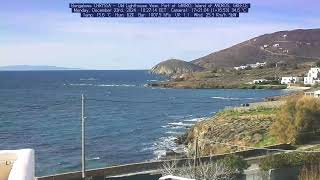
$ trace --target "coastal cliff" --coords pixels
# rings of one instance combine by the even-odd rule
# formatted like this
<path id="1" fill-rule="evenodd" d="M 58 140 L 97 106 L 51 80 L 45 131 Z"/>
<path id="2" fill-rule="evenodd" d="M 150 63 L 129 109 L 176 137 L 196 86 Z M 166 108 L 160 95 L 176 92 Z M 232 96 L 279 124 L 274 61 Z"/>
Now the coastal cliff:
<path id="1" fill-rule="evenodd" d="M 181 137 L 179 143 L 185 144 L 188 150 L 188 154 L 191 155 L 194 153 L 196 139 L 198 139 L 198 146 L 200 150 L 199 153 L 202 155 L 208 155 L 232 152 L 243 149 L 236 146 L 229 146 L 224 144 L 229 144 L 241 146 L 265 146 L 275 144 L 277 141 L 268 134 L 269 128 L 275 120 L 276 118 L 275 112 L 280 104 L 274 105 L 274 107 L 266 106 L 258 106 L 250 108 L 239 108 L 222 111 L 215 116 L 203 121 L 197 123 Z"/>
<path id="2" fill-rule="evenodd" d="M 169 77 L 182 75 L 185 74 L 190 74 L 190 73 L 202 71 L 204 68 L 201 67 L 196 65 L 189 62 L 184 61 L 175 59 L 171 59 L 164 61 L 156 65 L 150 70 L 152 74 L 164 75 Z"/>

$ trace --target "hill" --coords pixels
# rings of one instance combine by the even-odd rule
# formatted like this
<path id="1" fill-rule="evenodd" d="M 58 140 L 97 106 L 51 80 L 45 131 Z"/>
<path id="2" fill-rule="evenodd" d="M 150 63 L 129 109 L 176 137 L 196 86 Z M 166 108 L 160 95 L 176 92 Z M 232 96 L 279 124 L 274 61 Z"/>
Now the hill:
<path id="1" fill-rule="evenodd" d="M 302 76 L 307 73 L 311 66 L 305 65 L 300 65 L 296 67 L 290 67 L 282 68 L 284 67 L 272 68 L 260 68 L 248 70 L 243 70 L 239 71 L 231 69 L 209 70 L 205 70 L 201 72 L 197 72 L 183 78 L 173 78 L 169 81 L 158 82 L 149 84 L 149 86 L 157 87 L 174 88 L 190 88 L 192 89 L 199 88 L 203 89 L 208 88 L 230 88 L 253 89 L 282 89 L 287 87 L 284 85 L 280 85 L 278 81 L 280 77 L 287 76 Z M 270 84 L 252 84 L 252 81 L 256 79 L 267 79 L 274 82 Z"/>
<path id="2" fill-rule="evenodd" d="M 189 62 L 184 61 L 175 59 L 171 59 L 162 62 L 153 67 L 151 70 L 152 73 L 157 74 L 168 76 L 176 75 L 180 75 L 188 73 L 191 73 L 204 70 L 203 69 L 203 68 L 197 65 L 193 64 Z"/>
<path id="3" fill-rule="evenodd" d="M 212 53 L 208 55 L 192 61 L 190 62 L 208 69 L 215 67 L 232 67 L 247 64 L 259 62 L 278 62 L 280 61 L 292 63 L 300 63 L 320 60 L 320 29 L 309 29 L 305 30 L 299 29 L 298 30 L 286 31 L 281 31 L 256 37 L 226 49 L 216 52 Z"/>

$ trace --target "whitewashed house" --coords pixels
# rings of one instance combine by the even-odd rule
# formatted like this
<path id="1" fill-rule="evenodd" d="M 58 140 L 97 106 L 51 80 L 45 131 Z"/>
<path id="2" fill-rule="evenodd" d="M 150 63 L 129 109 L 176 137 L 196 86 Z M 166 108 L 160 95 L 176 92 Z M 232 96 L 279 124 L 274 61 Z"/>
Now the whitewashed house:
<path id="1" fill-rule="evenodd" d="M 248 64 L 246 65 L 252 68 L 255 68 L 262 67 L 266 65 L 266 62 L 260 63 L 261 62 L 257 62 L 254 64 Z"/>
<path id="2" fill-rule="evenodd" d="M 273 47 L 279 47 L 281 45 L 279 44 L 274 44 Z"/>
<path id="3" fill-rule="evenodd" d="M 234 67 L 235 70 L 243 70 L 247 68 L 248 66 L 241 65 L 243 66 Z"/>
<path id="4" fill-rule="evenodd" d="M 257 68 L 259 66 L 256 64 L 248 64 L 249 67 L 253 68 Z"/>
<path id="5" fill-rule="evenodd" d="M 316 90 L 318 91 L 313 91 L 305 92 L 305 96 L 316 97 L 316 98 L 320 98 L 320 90 Z"/>
<path id="6" fill-rule="evenodd" d="M 258 84 L 264 82 L 268 82 L 268 80 L 266 79 L 255 79 L 257 80 L 253 80 L 253 84 Z"/>
<path id="7" fill-rule="evenodd" d="M 233 68 L 236 70 L 242 70 L 248 68 L 248 67 L 255 68 L 266 66 L 267 63 L 266 62 L 260 63 L 261 62 L 257 62 L 254 64 L 250 64 L 239 66 Z"/>
<path id="8" fill-rule="evenodd" d="M 265 62 L 262 63 L 258 62 L 256 64 L 261 67 L 266 66 L 267 63 Z"/>
<path id="9" fill-rule="evenodd" d="M 311 68 L 307 74 L 306 78 L 305 76 L 304 79 L 304 84 L 307 85 L 313 85 L 317 83 L 320 83 L 320 68 L 316 67 L 318 68 Z"/>
<path id="10" fill-rule="evenodd" d="M 282 77 L 281 82 L 281 84 L 296 84 L 302 82 L 303 82 L 303 78 L 301 77 L 295 77 L 292 76 L 288 77 Z"/>

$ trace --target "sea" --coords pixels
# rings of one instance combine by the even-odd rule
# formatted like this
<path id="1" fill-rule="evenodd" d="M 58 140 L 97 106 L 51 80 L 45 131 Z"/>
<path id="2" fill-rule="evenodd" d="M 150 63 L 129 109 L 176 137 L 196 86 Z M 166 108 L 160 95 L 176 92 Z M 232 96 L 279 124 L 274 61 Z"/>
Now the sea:
<path id="1" fill-rule="evenodd" d="M 85 96 L 85 122 L 86 158 L 87 168 L 99 168 L 113 165 L 156 160 L 165 155 L 166 151 L 178 151 L 183 149 L 175 144 L 176 137 L 182 134 L 195 123 L 215 114 L 225 108 L 236 106 L 246 103 L 261 101 L 266 97 L 287 94 L 286 90 L 251 90 L 229 89 L 169 89 L 146 87 L 145 84 L 161 80 L 167 80 L 163 77 L 154 75 L 145 70 L 124 70 L 84 71 L 30 71 L 0 72 L 0 149 L 17 149 L 30 148 L 35 149 L 36 175 L 40 176 L 66 172 L 80 170 L 81 166 L 81 95 Z"/>

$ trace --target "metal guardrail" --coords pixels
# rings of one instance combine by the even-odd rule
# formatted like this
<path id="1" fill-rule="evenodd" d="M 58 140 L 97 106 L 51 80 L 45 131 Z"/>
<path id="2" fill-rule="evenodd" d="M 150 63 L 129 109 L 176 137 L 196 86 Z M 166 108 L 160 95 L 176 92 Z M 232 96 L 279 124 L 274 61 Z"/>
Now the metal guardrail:
<path id="1" fill-rule="evenodd" d="M 121 175 L 131 174 L 151 171 L 155 171 L 161 169 L 164 163 L 175 163 L 180 166 L 188 162 L 192 162 L 195 160 L 187 157 L 182 159 L 164 160 L 160 161 L 146 162 L 140 163 L 136 163 L 121 165 L 102 168 L 86 170 L 86 177 L 105 177 Z M 211 156 L 207 156 L 199 158 L 202 162 L 209 162 L 209 161 L 221 159 L 228 155 L 236 155 L 244 157 L 242 158 L 247 158 L 257 156 L 265 155 L 268 151 L 264 149 L 252 149 L 250 150 L 242 151 L 238 151 L 233 153 L 229 153 Z M 77 171 L 75 172 L 71 172 L 41 177 L 37 177 L 38 180 L 78 180 L 82 179 L 82 171 Z M 265 147 L 271 149 L 290 149 L 293 147 L 288 144 L 280 144 L 276 145 Z M 276 152 L 278 151 L 272 150 L 268 152 Z"/>

